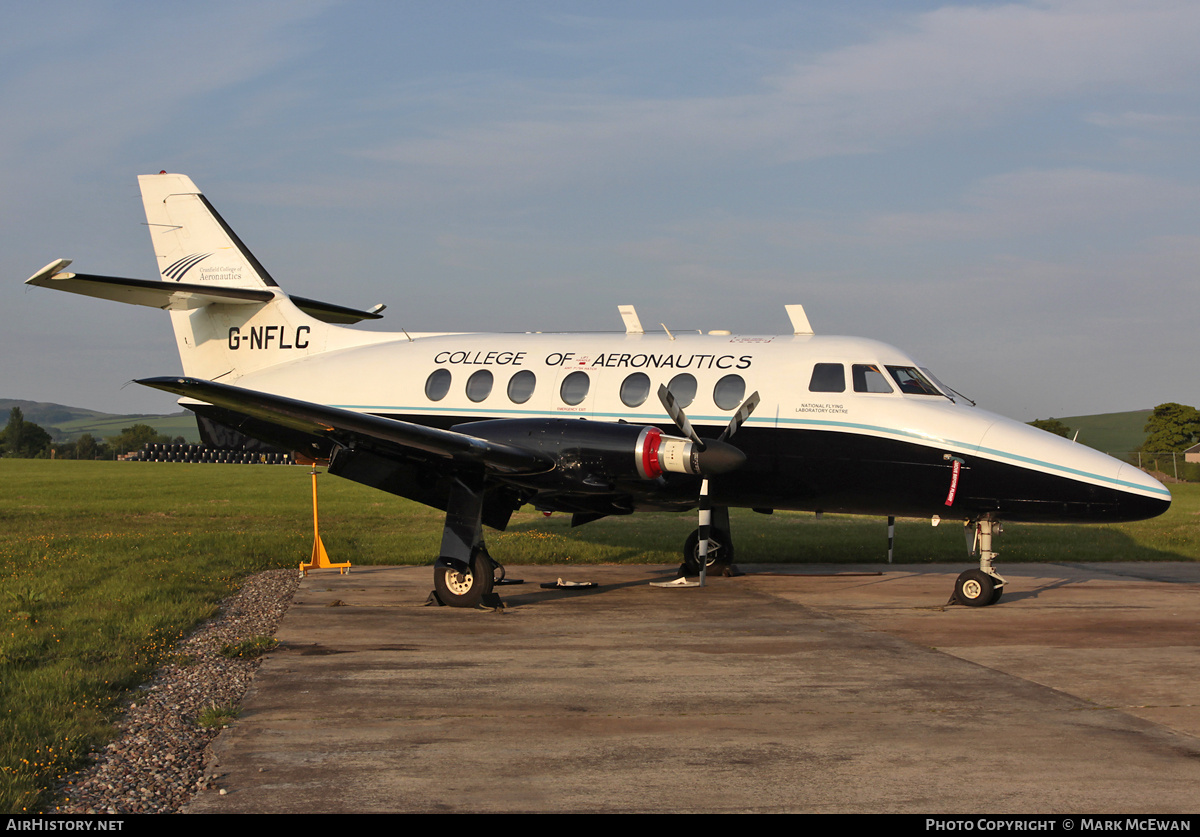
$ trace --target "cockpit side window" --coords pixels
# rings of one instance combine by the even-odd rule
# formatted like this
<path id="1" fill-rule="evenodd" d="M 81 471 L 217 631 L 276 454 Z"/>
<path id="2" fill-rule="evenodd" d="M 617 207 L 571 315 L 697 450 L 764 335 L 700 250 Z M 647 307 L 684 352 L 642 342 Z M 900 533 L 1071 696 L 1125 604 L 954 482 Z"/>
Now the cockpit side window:
<path id="1" fill-rule="evenodd" d="M 915 367 L 887 366 L 889 372 L 903 393 L 910 394 L 936 396 L 941 397 L 942 393 Z"/>
<path id="2" fill-rule="evenodd" d="M 814 367 L 810 381 L 809 392 L 845 392 L 845 379 L 844 366 L 839 363 L 816 363 Z"/>
<path id="3" fill-rule="evenodd" d="M 895 392 L 892 388 L 878 366 L 874 364 L 853 364 L 852 369 L 854 392 L 877 393 L 890 393 Z"/>

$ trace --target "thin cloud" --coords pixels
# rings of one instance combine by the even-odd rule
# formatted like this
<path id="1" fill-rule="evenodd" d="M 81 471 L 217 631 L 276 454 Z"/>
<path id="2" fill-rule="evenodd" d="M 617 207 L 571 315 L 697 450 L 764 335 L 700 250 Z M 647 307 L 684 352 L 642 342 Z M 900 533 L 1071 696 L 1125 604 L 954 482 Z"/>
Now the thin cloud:
<path id="1" fill-rule="evenodd" d="M 917 137 L 984 126 L 1002 117 L 1100 91 L 1163 90 L 1180 85 L 1200 72 L 1200 6 L 1190 3 L 1103 3 L 1066 1 L 992 7 L 948 7 L 911 18 L 907 26 L 865 43 L 837 49 L 797 63 L 761 80 L 758 88 L 738 95 L 671 99 L 604 96 L 591 89 L 568 105 L 547 108 L 537 85 L 511 90 L 476 122 L 375 146 L 362 152 L 368 158 L 423 170 L 426 176 L 443 182 L 469 180 L 474 188 L 535 187 L 593 180 L 610 171 L 672 166 L 745 154 L 778 163 L 899 148 Z"/>
<path id="2" fill-rule="evenodd" d="M 1008 173 L 983 179 L 964 196 L 961 209 L 918 213 L 890 213 L 865 220 L 864 234 L 877 241 L 918 241 L 1000 239 L 1015 236 L 1037 236 L 1098 228 L 1196 205 L 1200 200 L 1196 187 L 1157 177 L 1091 170 L 1071 169 Z"/>
<path id="3" fill-rule="evenodd" d="M 12 44 L 5 51 L 23 56 L 22 72 L 0 88 L 0 105 L 7 116 L 0 124 L 0 159 L 26 166 L 33 160 L 50 158 L 85 166 L 164 126 L 213 92 L 236 87 L 264 74 L 310 49 L 295 25 L 327 10 L 332 3 L 313 0 L 301 3 L 207 3 L 171 7 L 172 14 L 148 14 L 138 6 L 119 7 L 116 14 L 82 14 L 65 32 L 65 40 L 56 38 L 53 49 L 32 55 Z M 214 114 L 195 113 L 192 124 L 198 134 L 210 129 Z"/>

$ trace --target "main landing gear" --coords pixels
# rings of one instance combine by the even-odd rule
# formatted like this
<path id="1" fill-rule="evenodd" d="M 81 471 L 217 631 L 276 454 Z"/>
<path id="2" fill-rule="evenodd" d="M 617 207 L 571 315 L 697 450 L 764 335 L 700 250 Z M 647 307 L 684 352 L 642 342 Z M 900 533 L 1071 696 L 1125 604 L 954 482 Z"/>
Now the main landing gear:
<path id="1" fill-rule="evenodd" d="M 994 569 L 993 562 L 998 553 L 992 550 L 993 538 L 1002 532 L 1000 521 L 987 519 L 967 521 L 965 533 L 969 544 L 968 553 L 973 556 L 978 551 L 980 568 L 964 571 L 957 579 L 952 600 L 971 607 L 981 607 L 996 604 L 1001 598 L 1005 581 Z"/>
<path id="2" fill-rule="evenodd" d="M 731 536 L 728 507 L 712 507 L 711 512 L 711 524 L 709 534 L 707 554 L 705 562 L 706 574 L 733 576 L 739 574 L 733 564 L 735 552 Z M 683 562 L 679 569 L 679 574 L 683 577 L 699 575 L 700 569 L 699 529 L 695 529 L 686 539 L 683 549 Z"/>
<path id="3" fill-rule="evenodd" d="M 456 478 L 451 488 L 439 557 L 434 565 L 434 594 L 440 604 L 458 607 L 477 608 L 483 606 L 497 607 L 501 605 L 493 592 L 497 569 L 503 580 L 503 568 L 492 559 L 484 544 L 482 528 L 483 488 L 481 474 L 475 481 Z"/>

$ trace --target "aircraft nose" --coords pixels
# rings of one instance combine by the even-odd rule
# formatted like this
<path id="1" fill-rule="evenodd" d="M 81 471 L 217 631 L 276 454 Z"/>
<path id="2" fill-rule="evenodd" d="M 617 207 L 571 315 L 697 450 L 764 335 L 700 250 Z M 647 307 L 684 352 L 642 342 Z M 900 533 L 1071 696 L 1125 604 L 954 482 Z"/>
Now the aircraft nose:
<path id="1" fill-rule="evenodd" d="M 1171 504 L 1171 494 L 1160 482 L 1133 465 L 1086 446 L 1011 420 L 996 418 L 983 435 L 978 451 L 990 453 L 1023 469 L 1029 474 L 1040 473 L 1056 479 L 1062 505 L 1060 522 L 1103 519 L 1112 522 L 1148 519 L 1165 512 Z M 1034 496 L 1037 489 L 1030 488 L 1026 496 Z"/>
<path id="2" fill-rule="evenodd" d="M 1142 493 L 1126 493 L 1121 502 L 1123 517 L 1128 513 L 1127 519 L 1132 520 L 1148 519 L 1164 513 L 1169 509 L 1173 499 L 1169 491 L 1163 484 L 1140 469 L 1125 463 L 1118 472 L 1118 480 L 1153 493 L 1152 497 Z"/>

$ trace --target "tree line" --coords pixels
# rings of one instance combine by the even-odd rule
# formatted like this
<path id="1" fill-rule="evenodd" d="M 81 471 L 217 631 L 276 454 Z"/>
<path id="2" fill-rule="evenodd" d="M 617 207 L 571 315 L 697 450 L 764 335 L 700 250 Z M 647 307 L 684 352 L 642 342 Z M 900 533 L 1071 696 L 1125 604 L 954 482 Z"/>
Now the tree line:
<path id="1" fill-rule="evenodd" d="M 118 435 L 104 439 L 98 439 L 88 432 L 72 442 L 54 442 L 50 434 L 38 424 L 26 420 L 19 407 L 12 407 L 6 427 L 0 433 L 0 456 L 15 458 L 49 458 L 86 460 L 114 458 L 119 455 L 142 449 L 147 443 L 168 444 L 183 444 L 186 440 L 179 436 L 173 438 L 159 433 L 150 425 L 138 424 L 122 429 Z"/>
<path id="2" fill-rule="evenodd" d="M 1147 434 L 1145 440 L 1136 450 L 1147 453 L 1180 453 L 1200 442 L 1200 412 L 1197 408 L 1173 402 L 1157 405 L 1142 431 Z M 1057 419 L 1038 419 L 1028 424 L 1067 438 L 1072 438 L 1072 429 Z"/>
<path id="3" fill-rule="evenodd" d="M 150 425 L 138 424 L 125 428 L 116 436 L 103 440 L 86 433 L 73 442 L 55 443 L 47 431 L 35 423 L 26 421 L 19 407 L 12 407 L 7 425 L 0 433 L 0 456 L 19 458 L 50 458 L 52 450 L 55 458 L 76 459 L 106 459 L 141 449 L 147 444 L 182 444 L 186 441 L 181 435 L 173 438 L 159 433 Z M 1147 437 L 1138 450 L 1155 453 L 1182 452 L 1200 441 L 1200 412 L 1197 408 L 1172 402 L 1157 405 L 1144 428 Z M 1070 439 L 1073 430 L 1057 419 L 1038 419 L 1028 424 Z"/>

